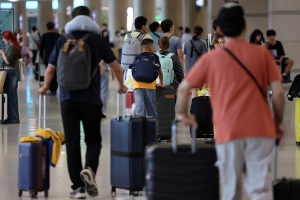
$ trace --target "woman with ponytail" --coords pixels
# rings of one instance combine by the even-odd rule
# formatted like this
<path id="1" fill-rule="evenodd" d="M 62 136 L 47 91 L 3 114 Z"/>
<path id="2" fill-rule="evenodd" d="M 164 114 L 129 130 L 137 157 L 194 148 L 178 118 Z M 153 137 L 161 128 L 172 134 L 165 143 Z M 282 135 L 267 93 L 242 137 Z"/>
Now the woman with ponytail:
<path id="1" fill-rule="evenodd" d="M 8 106 L 7 110 L 8 114 L 8 119 L 3 122 L 4 124 L 8 124 L 19 123 L 18 100 L 17 90 L 18 86 L 18 73 L 16 69 L 20 59 L 22 58 L 21 48 L 19 43 L 12 32 L 8 30 L 2 33 L 2 39 L 5 44 L 9 46 L 7 52 L 4 52 L 1 48 L 0 50 L 0 54 L 4 60 L 3 65 L 3 66 L 0 70 L 4 70 L 8 73 L 7 74 L 4 86 L 5 92 L 7 93 L 8 99 Z"/>
<path id="2" fill-rule="evenodd" d="M 193 32 L 194 34 L 191 40 L 185 44 L 183 52 L 184 56 L 184 64 L 185 74 L 187 74 L 194 65 L 199 58 L 205 53 L 207 52 L 207 48 L 206 43 L 205 41 L 201 40 L 201 36 L 203 32 L 203 28 L 201 26 L 197 25 L 196 27 L 195 25 Z M 198 90 L 194 89 L 192 91 L 192 98 L 197 97 L 197 91 Z"/>

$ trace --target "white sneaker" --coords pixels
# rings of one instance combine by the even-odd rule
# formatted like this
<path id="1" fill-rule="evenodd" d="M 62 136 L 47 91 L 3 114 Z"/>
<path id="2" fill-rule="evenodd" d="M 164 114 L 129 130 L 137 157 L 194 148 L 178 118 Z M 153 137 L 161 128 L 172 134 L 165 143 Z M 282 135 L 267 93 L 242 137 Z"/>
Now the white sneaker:
<path id="1" fill-rule="evenodd" d="M 98 196 L 98 191 L 95 179 L 95 177 L 94 173 L 90 167 L 87 167 L 87 168 L 81 171 L 80 175 L 82 180 L 84 181 L 85 185 L 86 192 L 91 196 Z"/>
<path id="2" fill-rule="evenodd" d="M 70 198 L 81 199 L 86 199 L 85 188 L 81 187 L 77 188 L 77 189 L 72 191 L 71 193 L 70 191 L 70 196 L 69 196 Z"/>

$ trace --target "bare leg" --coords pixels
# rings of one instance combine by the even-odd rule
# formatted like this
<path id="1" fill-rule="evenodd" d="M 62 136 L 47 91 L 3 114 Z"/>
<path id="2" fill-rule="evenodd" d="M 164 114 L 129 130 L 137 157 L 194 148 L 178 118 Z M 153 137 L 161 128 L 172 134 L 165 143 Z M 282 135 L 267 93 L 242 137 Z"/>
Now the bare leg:
<path id="1" fill-rule="evenodd" d="M 294 64 L 294 60 L 293 60 L 289 58 L 285 61 L 284 65 L 285 63 L 286 65 L 286 67 L 284 71 L 284 74 L 286 74 L 290 71 Z"/>

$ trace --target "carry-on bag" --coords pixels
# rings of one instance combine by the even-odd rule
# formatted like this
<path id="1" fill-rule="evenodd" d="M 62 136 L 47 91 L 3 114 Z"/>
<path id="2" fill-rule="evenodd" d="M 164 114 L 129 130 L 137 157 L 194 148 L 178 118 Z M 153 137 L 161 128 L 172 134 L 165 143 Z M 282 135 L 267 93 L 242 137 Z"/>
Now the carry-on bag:
<path id="1" fill-rule="evenodd" d="M 34 142 L 21 142 L 19 145 L 19 154 L 18 177 L 18 185 L 19 191 L 18 195 L 21 197 L 23 191 L 28 191 L 31 198 L 37 197 L 38 192 L 44 191 L 45 197 L 48 197 L 48 191 L 50 187 L 50 176 L 49 167 L 48 150 L 48 146 L 46 142 L 40 141 Z M 39 96 L 39 128 L 41 124 L 41 96 Z M 45 118 L 46 114 L 46 98 L 44 95 L 44 118 L 44 129 L 46 126 Z"/>
<path id="2" fill-rule="evenodd" d="M 156 120 L 152 117 L 143 117 L 135 116 L 125 117 L 125 112 L 126 98 L 123 94 L 123 115 L 124 116 L 120 117 L 120 93 L 117 96 L 117 116 L 111 119 L 111 178 L 112 194 L 116 194 L 116 188 L 126 189 L 130 191 L 129 195 L 138 195 L 138 191 L 142 191 L 144 186 L 144 154 L 146 145 L 147 145 L 156 141 Z"/>
<path id="3" fill-rule="evenodd" d="M 296 97 L 295 100 L 295 134 L 296 142 L 296 146 L 300 146 L 300 98 L 298 97 Z"/>
<path id="4" fill-rule="evenodd" d="M 132 112 L 132 106 L 135 102 L 134 96 L 134 92 L 132 91 L 127 91 L 126 94 L 126 116 L 130 116 Z"/>
<path id="5" fill-rule="evenodd" d="M 3 70 L 4 71 L 0 71 L 0 93 L 1 93 L 5 92 L 3 91 L 6 78 L 7 74 L 7 72 Z"/>
<path id="6" fill-rule="evenodd" d="M 1 123 L 5 121 L 6 119 L 7 121 L 8 116 L 7 111 L 8 103 L 7 105 L 8 99 L 8 97 L 6 93 L 1 93 L 0 96 L 0 121 Z"/>
<path id="7" fill-rule="evenodd" d="M 196 132 L 196 138 L 214 138 L 213 124 L 212 121 L 212 110 L 209 98 L 211 98 L 208 96 L 200 96 L 192 99 L 190 113 L 194 115 L 198 124 L 198 128 Z M 190 132 L 192 132 L 192 128 L 190 128 Z"/>
<path id="8" fill-rule="evenodd" d="M 149 146 L 146 151 L 146 192 L 148 200 L 181 200 L 185 199 L 190 200 L 219 200 L 219 175 L 217 167 L 215 167 L 215 162 L 217 161 L 217 157 L 215 149 L 213 145 L 204 145 L 196 144 L 195 140 L 195 131 L 193 131 L 192 145 L 186 144 L 177 145 L 177 122 L 173 120 L 172 129 L 172 143 L 159 143 Z"/>
<path id="9" fill-rule="evenodd" d="M 167 141 L 171 140 L 171 127 L 172 121 L 175 117 L 175 100 L 174 89 L 170 86 L 165 87 L 167 88 L 157 87 L 156 88 L 156 108 L 158 119 L 158 140 L 167 140 Z"/>
<path id="10" fill-rule="evenodd" d="M 277 175 L 278 157 L 278 141 L 276 141 L 275 153 L 274 170 L 274 177 L 273 188 L 274 200 L 299 200 L 300 198 L 300 189 L 299 191 L 300 185 L 300 180 L 298 179 L 289 179 L 285 178 L 277 179 Z"/>

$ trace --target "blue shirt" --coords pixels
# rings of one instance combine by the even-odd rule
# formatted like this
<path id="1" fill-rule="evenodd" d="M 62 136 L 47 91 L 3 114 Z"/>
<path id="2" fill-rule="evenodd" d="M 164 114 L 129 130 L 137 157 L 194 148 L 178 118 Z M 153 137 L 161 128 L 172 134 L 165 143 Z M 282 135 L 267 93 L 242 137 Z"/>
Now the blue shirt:
<path id="1" fill-rule="evenodd" d="M 182 50 L 182 42 L 180 38 L 176 36 L 172 35 L 166 34 L 167 37 L 169 37 L 170 46 L 169 48 L 169 52 L 170 52 L 176 55 L 177 57 L 178 55 L 177 49 L 178 50 Z"/>
<path id="2" fill-rule="evenodd" d="M 88 89 L 82 90 L 71 91 L 60 89 L 60 101 L 62 102 L 68 100 L 78 101 L 91 104 L 102 105 L 100 97 L 100 72 L 98 72 L 93 78 L 90 85 Z M 92 68 L 91 73 L 94 73 L 95 68 L 99 68 L 99 64 L 102 59 L 107 63 L 111 63 L 116 61 L 115 55 L 111 49 L 108 42 L 98 34 L 94 34 L 88 38 L 86 42 L 90 48 L 91 56 L 91 64 Z M 57 41 L 49 59 L 49 64 L 56 66 L 58 62 L 58 58 L 60 50 L 66 41 L 66 37 L 60 37 Z M 89 32 L 85 31 L 74 31 L 72 33 L 75 39 L 79 39 L 83 37 L 83 36 Z"/>
<path id="3" fill-rule="evenodd" d="M 158 51 L 158 42 L 159 38 L 163 37 L 165 35 L 163 33 L 159 32 L 155 31 L 157 32 L 152 33 L 154 32 L 150 32 L 149 34 L 152 38 L 152 39 L 154 42 L 155 51 Z"/>

